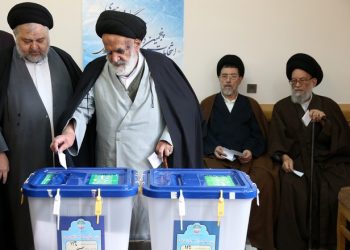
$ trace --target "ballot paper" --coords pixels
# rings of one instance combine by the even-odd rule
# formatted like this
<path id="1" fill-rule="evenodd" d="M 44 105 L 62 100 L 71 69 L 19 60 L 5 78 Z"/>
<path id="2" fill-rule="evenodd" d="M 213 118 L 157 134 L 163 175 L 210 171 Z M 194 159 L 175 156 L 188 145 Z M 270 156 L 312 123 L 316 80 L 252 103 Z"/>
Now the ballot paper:
<path id="1" fill-rule="evenodd" d="M 302 118 L 302 120 L 305 126 L 307 127 L 308 125 L 311 121 L 310 114 L 309 115 L 309 110 L 307 110 Z"/>
<path id="2" fill-rule="evenodd" d="M 66 156 L 63 152 L 58 152 L 59 162 L 61 165 L 62 166 L 66 169 L 67 169 Z"/>
<path id="3" fill-rule="evenodd" d="M 231 150 L 224 147 L 223 146 L 223 150 L 226 155 L 225 158 L 231 161 L 233 161 L 237 158 L 234 156 L 243 156 L 243 153 L 240 152 L 235 150 Z"/>
<path id="4" fill-rule="evenodd" d="M 304 174 L 305 173 L 295 170 L 293 170 L 293 173 L 300 177 L 302 177 Z"/>
<path id="5" fill-rule="evenodd" d="M 153 168 L 158 168 L 162 163 L 162 158 L 161 160 L 155 152 L 154 152 L 147 158 Z"/>

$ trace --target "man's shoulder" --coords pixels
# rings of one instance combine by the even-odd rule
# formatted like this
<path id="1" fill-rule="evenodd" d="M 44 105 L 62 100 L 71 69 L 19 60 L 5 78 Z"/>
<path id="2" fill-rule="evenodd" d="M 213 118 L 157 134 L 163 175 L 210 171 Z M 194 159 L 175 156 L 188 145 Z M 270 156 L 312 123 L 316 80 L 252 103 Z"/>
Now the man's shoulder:
<path id="1" fill-rule="evenodd" d="M 252 104 L 257 105 L 259 105 L 258 101 L 252 97 L 241 94 L 239 94 L 239 97 L 243 99 L 244 100 L 248 101 Z"/>
<path id="2" fill-rule="evenodd" d="M 277 101 L 274 106 L 279 106 L 289 104 L 293 103 L 291 102 L 291 98 L 292 97 L 288 96 L 286 97 L 285 97 Z"/>
<path id="3" fill-rule="evenodd" d="M 148 57 L 156 57 L 160 58 L 167 57 L 163 54 L 149 49 L 140 49 L 140 53 L 141 52 L 143 56 Z"/>
<path id="4" fill-rule="evenodd" d="M 216 94 L 211 94 L 213 95 L 208 96 L 201 101 L 201 105 L 205 105 L 209 103 L 214 101 L 216 97 L 219 93 L 214 93 Z"/>
<path id="5" fill-rule="evenodd" d="M 104 64 L 105 66 L 106 61 L 107 61 L 105 56 L 100 56 L 102 57 L 99 57 L 93 60 L 87 64 L 84 70 L 84 72 L 87 71 L 91 70 L 93 68 L 103 68 Z"/>
<path id="6" fill-rule="evenodd" d="M 58 47 L 54 46 L 50 46 L 50 50 L 51 49 L 57 53 L 62 56 L 63 55 L 69 57 L 71 57 L 66 51 Z"/>
<path id="7" fill-rule="evenodd" d="M 324 102 L 338 105 L 334 100 L 329 97 L 325 96 L 319 95 L 314 94 L 314 97 L 317 98 L 318 98 Z"/>
<path id="8" fill-rule="evenodd" d="M 155 64 L 158 66 L 162 65 L 162 63 L 169 63 L 173 64 L 173 63 L 172 59 L 168 57 L 163 54 L 152 50 L 146 49 L 141 49 L 140 51 L 143 56 L 144 56 L 147 63 L 150 64 Z"/>

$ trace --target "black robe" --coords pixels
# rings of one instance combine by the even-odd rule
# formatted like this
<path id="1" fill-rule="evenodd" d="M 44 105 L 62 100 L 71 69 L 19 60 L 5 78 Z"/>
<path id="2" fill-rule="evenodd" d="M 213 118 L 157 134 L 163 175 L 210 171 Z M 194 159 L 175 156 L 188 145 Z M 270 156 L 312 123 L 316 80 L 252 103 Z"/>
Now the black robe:
<path id="1" fill-rule="evenodd" d="M 5 249 L 10 249 L 11 242 L 14 240 L 10 238 L 13 236 L 9 232 L 9 227 L 5 227 L 10 224 L 6 219 L 7 217 L 8 211 L 5 206 L 5 202 L 4 198 L 5 194 L 4 185 L 1 184 L 2 180 L 0 182 L 0 235 L 6 239 L 8 239 L 2 243 L 4 244 L 1 246 Z M 15 45 L 15 42 L 13 37 L 11 34 L 4 31 L 0 30 L 0 49 L 2 50 L 6 49 L 11 48 Z"/>
<path id="2" fill-rule="evenodd" d="M 23 183 L 29 175 L 38 169 L 44 167 L 48 167 L 53 165 L 53 154 L 49 147 L 52 140 L 51 127 L 45 108 L 37 92 L 35 92 L 35 86 L 30 83 L 23 85 L 22 91 L 9 91 L 9 80 L 12 60 L 13 48 L 0 52 L 0 128 L 8 149 L 6 152 L 9 162 L 10 169 L 7 182 L 5 186 L 6 197 L 0 197 L 7 200 L 1 204 L 6 203 L 10 208 L 8 219 L 13 227 L 15 236 L 15 242 L 17 250 L 25 250 L 34 249 L 28 204 L 26 201 L 22 206 L 20 204 L 21 194 L 20 190 Z M 53 121 L 56 132 L 58 119 L 65 109 L 65 105 L 71 97 L 82 71 L 67 52 L 55 47 L 50 47 L 56 52 L 63 63 L 62 67 L 66 68 L 71 79 L 72 87 L 66 83 L 60 83 L 56 82 L 53 87 Z M 6 150 L 4 142 L 0 144 L 2 145 L 1 151 Z M 62 90 L 62 84 L 66 87 Z M 32 100 L 29 93 L 32 93 Z M 11 103 L 19 104 L 17 106 Z M 49 61 L 49 65 L 53 62 Z M 11 98 L 15 95 L 15 99 Z"/>
<path id="3" fill-rule="evenodd" d="M 6 49 L 14 46 L 15 44 L 15 42 L 13 36 L 11 34 L 4 31 L 0 30 L 0 49 Z"/>
<path id="4" fill-rule="evenodd" d="M 141 49 L 141 52 L 147 62 L 152 79 L 153 78 L 162 113 L 170 134 L 174 148 L 173 154 L 169 157 L 168 161 L 169 167 L 184 168 L 202 168 L 202 150 L 201 115 L 198 101 L 194 92 L 186 78 L 180 69 L 172 60 L 161 54 L 148 50 Z M 87 65 L 80 80 L 72 102 L 69 106 L 69 108 L 62 117 L 61 122 L 61 130 L 65 126 L 84 97 L 93 86 L 102 71 L 106 61 L 105 55 L 94 60 Z M 95 161 L 95 137 L 96 133 L 95 126 L 95 114 L 90 122 L 84 139 L 89 145 L 89 151 L 88 153 L 91 158 L 90 164 L 94 167 Z"/>
<path id="5" fill-rule="evenodd" d="M 278 220 L 277 247 L 284 250 L 307 249 L 309 240 L 309 215 L 311 164 L 313 160 L 312 217 L 311 235 L 313 248 L 321 248 L 332 249 L 336 244 L 336 228 L 338 193 L 341 187 L 350 185 L 350 130 L 347 122 L 338 105 L 332 99 L 314 94 L 308 108 L 309 109 L 319 109 L 327 115 L 325 121 L 314 123 L 314 144 L 313 159 L 311 159 L 312 153 L 312 122 L 306 128 L 301 119 L 305 113 L 300 104 L 293 104 L 290 97 L 284 98 L 275 104 L 272 115 L 269 137 L 269 154 L 276 160 L 281 162 L 281 155 L 286 154 L 293 159 L 295 169 L 304 173 L 303 178 L 291 173 L 285 173 L 282 169 L 281 184 L 281 205 Z"/>

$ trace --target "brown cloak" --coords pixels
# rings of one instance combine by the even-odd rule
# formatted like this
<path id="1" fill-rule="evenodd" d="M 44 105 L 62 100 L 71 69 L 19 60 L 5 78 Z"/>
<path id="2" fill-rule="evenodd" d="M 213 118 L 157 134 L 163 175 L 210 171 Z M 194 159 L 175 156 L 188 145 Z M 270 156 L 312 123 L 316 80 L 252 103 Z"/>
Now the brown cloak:
<path id="1" fill-rule="evenodd" d="M 292 173 L 282 173 L 281 180 L 281 205 L 278 219 L 277 248 L 285 250 L 307 249 L 309 238 L 309 199 L 311 167 L 312 123 L 305 126 L 300 118 L 305 114 L 300 104 L 293 104 L 289 96 L 275 104 L 270 125 L 269 144 L 269 154 L 278 160 L 283 153 L 289 155 L 293 160 L 295 169 L 305 173 L 302 178 Z M 350 184 L 350 130 L 345 118 L 338 105 L 332 100 L 326 97 L 320 96 L 314 94 L 308 109 L 317 109 L 323 111 L 327 118 L 321 122 L 314 124 L 313 178 L 312 221 L 312 236 L 313 248 L 323 248 L 330 249 L 335 247 L 336 240 L 337 197 L 340 187 Z"/>

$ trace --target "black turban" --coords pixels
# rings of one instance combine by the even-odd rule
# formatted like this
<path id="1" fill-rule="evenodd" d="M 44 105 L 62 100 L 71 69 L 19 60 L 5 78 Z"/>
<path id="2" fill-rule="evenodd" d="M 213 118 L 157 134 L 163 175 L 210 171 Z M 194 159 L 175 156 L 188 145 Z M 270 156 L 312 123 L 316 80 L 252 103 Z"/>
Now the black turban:
<path id="1" fill-rule="evenodd" d="M 245 70 L 244 65 L 242 61 L 238 56 L 234 55 L 224 55 L 219 61 L 217 65 L 217 76 L 219 76 L 223 67 L 226 66 L 237 68 L 238 70 L 239 75 L 242 77 L 244 76 L 244 72 Z"/>
<path id="2" fill-rule="evenodd" d="M 146 23 L 140 18 L 132 14 L 111 10 L 106 10 L 101 13 L 97 21 L 96 26 L 96 32 L 99 37 L 102 37 L 103 34 L 114 34 L 119 35 L 130 38 L 142 40 L 146 34 Z"/>
<path id="3" fill-rule="evenodd" d="M 17 26 L 22 24 L 29 23 L 37 23 L 47 27 L 50 29 L 53 27 L 53 19 L 51 14 L 46 8 L 41 5 L 34 3 L 29 2 L 25 2 L 16 5 L 12 7 L 8 14 L 7 19 L 9 26 L 13 29 Z"/>
<path id="4" fill-rule="evenodd" d="M 314 58 L 306 54 L 300 53 L 294 55 L 287 61 L 286 70 L 286 74 L 288 79 L 291 80 L 292 72 L 296 69 L 301 69 L 305 71 L 311 75 L 312 77 L 317 79 L 317 83 L 316 86 L 322 81 L 323 76 L 323 72 L 320 66 Z"/>

